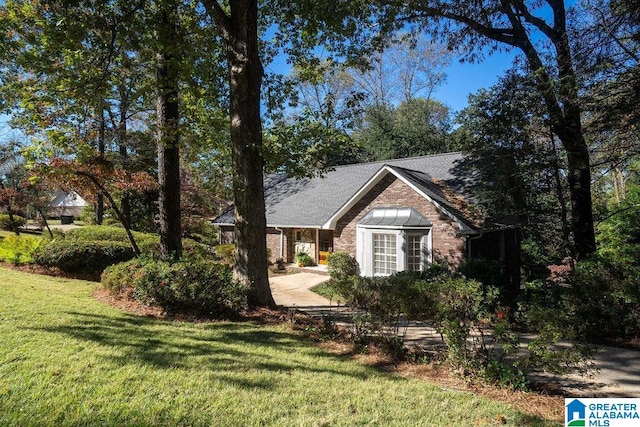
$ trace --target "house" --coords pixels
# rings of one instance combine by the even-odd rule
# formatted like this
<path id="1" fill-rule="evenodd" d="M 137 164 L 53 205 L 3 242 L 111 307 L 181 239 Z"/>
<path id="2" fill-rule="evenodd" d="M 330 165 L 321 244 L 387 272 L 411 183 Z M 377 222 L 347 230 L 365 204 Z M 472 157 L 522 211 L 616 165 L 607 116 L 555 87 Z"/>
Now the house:
<path id="1" fill-rule="evenodd" d="M 87 206 L 87 202 L 74 190 L 68 191 L 59 190 L 52 194 L 51 195 L 51 200 L 49 204 L 49 208 L 48 215 L 52 217 L 71 218 L 71 219 L 80 217 L 85 206 Z"/>
<path id="2" fill-rule="evenodd" d="M 265 192 L 267 231 L 267 245 L 270 249 L 272 259 L 282 258 L 286 262 L 293 262 L 296 251 L 306 251 L 318 264 L 325 264 L 328 254 L 334 251 L 346 251 L 357 259 L 361 274 L 368 276 L 386 275 L 405 270 L 422 270 L 432 263 L 441 263 L 454 268 L 466 259 L 479 258 L 504 261 L 513 275 L 519 277 L 519 233 L 516 224 L 500 224 L 487 222 L 474 207 L 470 191 L 478 183 L 467 158 L 458 152 L 420 157 L 340 166 L 319 177 L 300 179 L 290 178 L 283 174 L 272 174 L 265 177 Z M 232 206 L 214 220 L 227 242 L 233 242 L 234 211 Z"/>

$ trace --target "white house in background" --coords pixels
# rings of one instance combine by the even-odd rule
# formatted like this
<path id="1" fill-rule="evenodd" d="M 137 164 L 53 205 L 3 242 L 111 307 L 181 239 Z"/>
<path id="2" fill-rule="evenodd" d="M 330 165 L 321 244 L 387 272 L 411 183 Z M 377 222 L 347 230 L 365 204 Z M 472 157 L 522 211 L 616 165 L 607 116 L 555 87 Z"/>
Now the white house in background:
<path id="1" fill-rule="evenodd" d="M 73 190 L 67 192 L 65 191 L 59 190 L 52 194 L 48 214 L 52 217 L 72 217 L 77 218 L 81 216 L 84 208 L 88 203 L 77 192 Z"/>

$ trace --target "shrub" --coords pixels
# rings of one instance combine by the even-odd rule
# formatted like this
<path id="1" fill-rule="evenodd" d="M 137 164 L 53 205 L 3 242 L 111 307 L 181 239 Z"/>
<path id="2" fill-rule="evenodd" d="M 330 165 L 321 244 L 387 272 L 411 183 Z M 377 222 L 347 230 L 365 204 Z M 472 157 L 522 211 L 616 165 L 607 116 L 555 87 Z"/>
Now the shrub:
<path id="1" fill-rule="evenodd" d="M 219 257 L 224 263 L 229 265 L 233 265 L 235 261 L 235 245 L 231 244 L 222 244 L 217 246 L 214 250 L 215 255 Z"/>
<path id="2" fill-rule="evenodd" d="M 81 214 L 80 219 L 85 225 L 95 225 L 96 221 L 96 217 L 95 206 L 92 204 L 87 204 L 83 209 Z"/>
<path id="3" fill-rule="evenodd" d="M 16 228 L 24 226 L 26 224 L 26 220 L 24 217 L 17 215 L 12 215 L 13 221 L 11 220 L 10 215 L 6 214 L 0 214 L 0 229 L 8 231 L 14 231 Z"/>
<path id="4" fill-rule="evenodd" d="M 225 316 L 237 313 L 246 306 L 246 289 L 232 279 L 232 272 L 228 266 L 195 259 L 182 259 L 174 263 L 148 258 L 139 258 L 106 269 L 102 276 L 103 286 L 115 293 L 121 291 L 124 286 L 132 286 L 135 299 L 147 304 L 157 305 L 170 312 L 193 310 L 219 316 Z"/>
<path id="5" fill-rule="evenodd" d="M 551 312 L 538 313 L 535 318 L 531 317 L 531 327 L 537 321 L 541 327 L 545 321 L 553 324 L 546 329 L 540 327 L 535 330 L 540 335 L 528 345 L 529 352 L 524 356 L 519 354 L 518 336 L 512 331 L 509 321 L 508 309 L 499 305 L 497 289 L 446 270 L 440 266 L 434 266 L 423 272 L 402 272 L 386 277 L 354 277 L 341 281 L 334 281 L 333 285 L 348 304 L 361 310 L 353 317 L 356 342 L 363 343 L 373 340 L 380 342 L 396 356 L 402 355 L 399 345 L 404 342 L 405 320 L 422 320 L 431 322 L 440 333 L 446 346 L 447 359 L 458 371 L 471 378 L 478 378 L 512 388 L 527 388 L 526 371 L 541 369 L 560 371 L 584 367 L 584 355 L 581 347 L 559 348 L 553 346 L 560 338 Z"/>
<path id="6" fill-rule="evenodd" d="M 358 264 L 355 258 L 350 255 L 346 252 L 338 251 L 329 254 L 327 261 L 328 265 L 328 271 L 331 278 L 338 281 L 345 280 L 350 277 L 358 275 Z"/>
<path id="7" fill-rule="evenodd" d="M 34 252 L 33 257 L 35 263 L 51 267 L 56 267 L 66 272 L 82 272 L 89 273 L 100 272 L 110 265 L 129 260 L 134 257 L 134 253 L 128 243 L 122 242 L 99 241 L 91 242 L 78 241 L 62 239 L 54 239 L 45 245 L 41 246 Z"/>
<path id="8" fill-rule="evenodd" d="M 618 338 L 635 338 L 640 336 L 640 267 L 631 265 L 623 260 L 611 262 L 601 257 L 594 256 L 590 260 L 579 262 L 571 279 L 572 304 L 576 318 L 580 320 L 584 332 L 584 336 L 596 341 L 606 341 Z"/>
<path id="9" fill-rule="evenodd" d="M 211 247 L 205 244 L 199 242 L 190 238 L 182 238 L 183 250 L 183 257 L 188 258 L 199 258 L 209 260 L 211 261 L 215 259 L 215 256 L 213 252 Z M 158 250 L 153 253 L 159 253 L 159 242 L 157 243 Z"/>
<path id="10" fill-rule="evenodd" d="M 295 260 L 298 265 L 307 266 L 311 266 L 314 264 L 313 260 L 310 255 L 306 252 L 300 251 L 301 252 L 297 252 L 295 256 Z"/>
<path id="11" fill-rule="evenodd" d="M 64 234 L 64 238 L 68 240 L 72 240 L 89 242 L 98 241 L 123 242 L 128 244 L 129 240 L 125 228 L 103 225 L 97 225 L 93 226 L 85 226 L 69 230 Z M 156 235 L 132 231 L 135 239 L 142 253 L 159 253 L 159 237 Z"/>
<path id="12" fill-rule="evenodd" d="M 6 237 L 0 241 L 0 260 L 18 265 L 31 262 L 33 254 L 40 244 L 42 240 L 39 237 L 19 235 L 21 236 L 12 235 Z"/>

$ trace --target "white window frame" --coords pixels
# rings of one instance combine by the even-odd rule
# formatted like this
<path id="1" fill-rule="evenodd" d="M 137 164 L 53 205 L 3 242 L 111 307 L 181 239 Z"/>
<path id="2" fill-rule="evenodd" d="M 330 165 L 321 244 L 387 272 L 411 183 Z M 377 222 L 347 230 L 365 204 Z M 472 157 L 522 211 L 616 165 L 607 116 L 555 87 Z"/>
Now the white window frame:
<path id="1" fill-rule="evenodd" d="M 420 271 L 425 270 L 432 261 L 432 228 L 416 229 L 406 229 L 375 227 L 368 227 L 358 225 L 356 231 L 356 258 L 360 267 L 361 275 L 370 277 L 375 276 L 374 243 L 374 235 L 379 234 L 391 234 L 396 236 L 396 272 L 408 270 L 408 265 L 409 259 L 407 249 L 409 241 L 409 236 L 414 236 L 418 235 L 422 236 L 420 240 L 421 256 L 420 267 Z"/>
<path id="2" fill-rule="evenodd" d="M 371 250 L 373 274 L 375 276 L 385 276 L 390 275 L 398 271 L 398 258 L 399 254 L 398 247 L 398 239 L 399 237 L 397 233 L 381 232 L 372 233 L 372 252 Z M 376 240 L 383 244 L 385 250 L 380 253 L 377 249 Z M 378 260 L 378 256 L 382 257 L 382 259 Z"/>

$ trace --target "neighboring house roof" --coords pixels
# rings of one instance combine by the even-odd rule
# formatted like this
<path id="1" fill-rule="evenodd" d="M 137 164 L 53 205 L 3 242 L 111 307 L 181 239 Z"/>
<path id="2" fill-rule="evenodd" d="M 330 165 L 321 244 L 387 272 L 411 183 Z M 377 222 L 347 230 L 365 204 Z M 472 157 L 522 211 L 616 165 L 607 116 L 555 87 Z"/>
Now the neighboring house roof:
<path id="1" fill-rule="evenodd" d="M 50 207 L 83 207 L 87 205 L 86 201 L 76 192 L 72 190 L 68 192 L 62 191 L 57 191 L 51 196 Z"/>
<path id="2" fill-rule="evenodd" d="M 378 182 L 390 173 L 401 179 L 432 202 L 459 224 L 463 230 L 470 231 L 476 227 L 473 217 L 460 195 L 469 198 L 468 190 L 475 182 L 475 175 L 466 167 L 467 159 L 460 153 L 448 153 L 421 157 L 339 166 L 319 177 L 299 179 L 290 178 L 283 174 L 271 174 L 265 177 L 265 197 L 267 225 L 271 227 L 304 228 L 334 228 L 338 219 Z M 213 221 L 218 225 L 233 225 L 234 221 L 233 205 Z"/>

